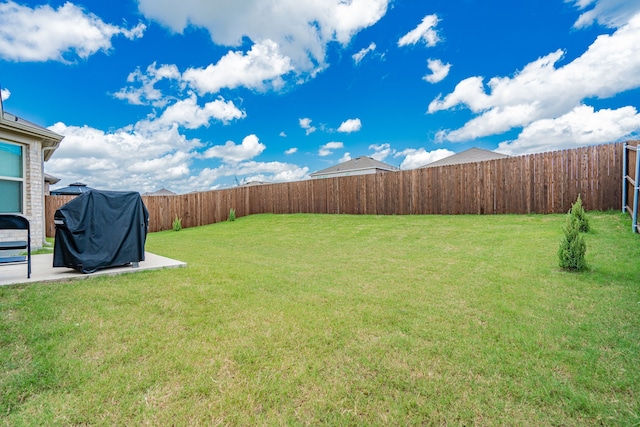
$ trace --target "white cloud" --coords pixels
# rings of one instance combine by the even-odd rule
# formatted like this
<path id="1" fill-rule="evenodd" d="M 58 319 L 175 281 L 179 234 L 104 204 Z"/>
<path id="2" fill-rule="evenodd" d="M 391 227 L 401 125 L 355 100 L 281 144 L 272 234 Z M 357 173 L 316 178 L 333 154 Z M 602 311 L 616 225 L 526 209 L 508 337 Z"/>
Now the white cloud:
<path id="1" fill-rule="evenodd" d="M 428 105 L 428 113 L 434 113 L 438 111 L 450 109 L 455 107 L 461 104 L 465 105 L 474 112 L 478 112 L 490 106 L 490 96 L 484 93 L 483 78 L 478 76 L 465 79 L 458 83 L 454 89 L 454 91 L 443 98 L 441 94 Z"/>
<path id="2" fill-rule="evenodd" d="M 333 154 L 333 150 L 340 149 L 344 147 L 344 144 L 341 142 L 330 142 L 320 147 L 318 154 L 323 157 Z"/>
<path id="3" fill-rule="evenodd" d="M 640 115 L 635 108 L 630 106 L 617 109 L 603 109 L 596 112 L 592 106 L 580 105 L 568 113 L 557 118 L 536 121 L 525 127 L 516 140 L 503 142 L 499 144 L 497 151 L 510 155 L 514 155 L 573 148 L 580 146 L 593 145 L 612 142 L 639 135 L 640 131 Z"/>
<path id="4" fill-rule="evenodd" d="M 308 173 L 308 168 L 281 162 L 258 162 L 251 160 L 260 155 L 267 147 L 254 135 L 247 135 L 240 145 L 230 141 L 223 145 L 211 146 L 207 150 L 199 139 L 189 139 L 180 133 L 180 129 L 207 126 L 212 119 L 225 121 L 243 115 L 233 104 L 220 98 L 201 107 L 197 105 L 195 94 L 168 107 L 157 117 L 152 115 L 138 122 L 114 131 L 107 132 L 86 126 L 70 126 L 58 122 L 49 129 L 66 137 L 46 165 L 47 172 L 61 178 L 64 183 L 81 181 L 95 188 L 116 190 L 153 191 L 164 186 L 180 193 L 220 188 L 219 180 L 235 176 L 261 175 L 269 182 L 279 182 L 303 179 Z M 218 159 L 220 166 L 195 169 L 194 162 L 202 163 L 206 159 Z"/>
<path id="5" fill-rule="evenodd" d="M 287 137 L 287 134 L 283 131 L 282 130 L 279 134 L 280 137 Z"/>
<path id="6" fill-rule="evenodd" d="M 256 135 L 251 134 L 245 137 L 240 145 L 236 145 L 233 141 L 228 141 L 223 145 L 214 146 L 209 148 L 200 156 L 207 159 L 212 158 L 220 158 L 223 162 L 235 164 L 254 158 L 263 152 L 266 147 L 265 145 L 261 143 Z"/>
<path id="7" fill-rule="evenodd" d="M 154 86 L 159 82 L 165 79 L 178 81 L 181 76 L 179 71 L 176 65 L 163 65 L 158 68 L 155 62 L 148 66 L 144 74 L 139 68 L 127 76 L 127 81 L 130 85 L 113 94 L 116 98 L 127 101 L 131 104 L 138 105 L 152 105 L 156 107 L 163 107 L 168 103 L 168 99 Z M 139 84 L 141 87 L 133 87 L 133 84 Z"/>
<path id="8" fill-rule="evenodd" d="M 147 18 L 156 20 L 177 32 L 181 32 L 190 25 L 207 29 L 215 43 L 227 46 L 241 46 L 244 36 L 257 44 L 270 39 L 279 46 L 281 53 L 291 59 L 299 71 L 307 72 L 324 67 L 326 46 L 329 42 L 336 41 L 346 45 L 356 33 L 376 23 L 385 15 L 389 0 L 352 0 L 348 2 L 341 0 L 274 0 L 267 2 L 260 0 L 246 0 L 231 3 L 222 1 L 212 2 L 195 1 L 179 2 L 172 0 L 139 0 L 139 9 Z"/>
<path id="9" fill-rule="evenodd" d="M 356 53 L 356 54 L 351 55 L 356 65 L 358 65 L 368 53 L 374 52 L 376 48 L 376 44 L 372 42 L 367 48 L 364 48 Z"/>
<path id="10" fill-rule="evenodd" d="M 312 120 L 309 118 L 300 118 L 299 121 L 300 128 L 305 129 L 306 136 L 316 131 L 316 127 L 312 126 L 311 125 Z"/>
<path id="11" fill-rule="evenodd" d="M 160 122 L 172 123 L 175 122 L 189 129 L 195 129 L 204 126 L 208 126 L 211 120 L 214 119 L 221 121 L 226 124 L 233 120 L 247 117 L 246 113 L 238 109 L 232 101 L 226 101 L 221 97 L 211 102 L 207 102 L 202 108 L 197 105 L 195 95 L 190 98 L 183 100 L 167 108 L 160 118 Z"/>
<path id="12" fill-rule="evenodd" d="M 301 179 L 308 172 L 308 168 L 305 167 L 301 168 L 295 165 L 281 162 L 261 162 L 249 161 L 227 166 L 225 167 L 227 173 L 231 172 L 235 175 L 242 175 L 240 176 L 259 173 L 267 173 L 274 176 L 269 180 L 273 182 L 286 181 L 291 181 Z"/>
<path id="13" fill-rule="evenodd" d="M 290 155 L 295 154 L 298 150 L 298 148 L 294 147 L 291 148 L 286 150 L 285 153 L 286 155 Z"/>
<path id="14" fill-rule="evenodd" d="M 205 168 L 201 170 L 196 174 L 192 174 L 184 183 L 184 188 L 189 189 L 186 191 L 204 191 L 218 189 L 222 187 L 215 182 L 220 178 L 227 176 L 233 176 L 233 174 L 229 175 L 224 175 L 221 171 L 222 166 L 218 168 Z"/>
<path id="15" fill-rule="evenodd" d="M 176 187 L 176 179 L 187 179 L 190 172 L 191 160 L 200 144 L 199 140 L 189 140 L 179 134 L 176 127 L 160 130 L 154 133 L 122 129 L 111 132 L 106 132 L 86 126 L 69 126 L 62 123 L 57 123 L 48 129 L 65 136 L 60 146 L 46 164 L 46 171 L 68 183 L 81 181 L 95 188 L 121 190 L 150 191 L 163 187 Z"/>
<path id="16" fill-rule="evenodd" d="M 306 177 L 309 168 L 281 162 L 266 162 L 246 161 L 233 164 L 226 164 L 214 169 L 207 168 L 190 180 L 191 185 L 198 188 L 211 188 L 214 184 L 216 180 L 222 177 L 242 177 L 242 182 L 260 181 L 265 182 L 288 182 L 300 180 Z"/>
<path id="17" fill-rule="evenodd" d="M 395 153 L 393 157 L 405 157 L 400 166 L 402 170 L 414 169 L 455 154 L 454 152 L 446 149 L 439 149 L 428 152 L 423 148 L 417 149 L 408 149 Z"/>
<path id="18" fill-rule="evenodd" d="M 68 126 L 60 122 L 48 128 L 57 133 L 65 136 L 64 140 L 54 154 L 53 158 L 58 159 L 64 158 L 73 159 L 84 158 L 92 156 L 96 158 L 112 158 L 116 162 L 134 160 L 140 156 L 144 155 L 150 158 L 162 156 L 175 150 L 189 151 L 200 146 L 199 140 L 188 140 L 177 132 L 177 126 L 152 132 L 147 132 L 143 129 L 137 129 L 133 130 L 121 129 L 111 132 L 107 132 L 86 126 Z"/>
<path id="19" fill-rule="evenodd" d="M 271 179 L 271 182 L 287 182 L 298 181 L 304 179 L 308 177 L 309 167 L 304 167 L 300 168 L 300 167 L 293 165 L 289 165 L 288 167 L 274 174 Z"/>
<path id="20" fill-rule="evenodd" d="M 8 89 L 4 88 L 3 88 L 1 89 L 0 90 L 0 98 L 4 101 L 5 101 L 10 98 L 11 93 Z"/>
<path id="21" fill-rule="evenodd" d="M 352 159 L 351 155 L 349 152 L 345 152 L 343 156 L 339 159 L 338 163 L 343 163 L 348 161 Z"/>
<path id="22" fill-rule="evenodd" d="M 380 145 L 373 144 L 369 146 L 369 150 L 373 150 L 375 152 L 370 156 L 374 159 L 380 161 L 384 161 L 384 159 L 390 155 L 394 154 L 395 152 L 388 143 L 378 144 Z"/>
<path id="23" fill-rule="evenodd" d="M 459 129 L 443 131 L 439 136 L 445 141 L 464 141 L 505 132 L 510 129 L 528 125 L 536 121 L 561 116 L 578 107 L 583 99 L 591 97 L 607 98 L 628 90 L 640 87 L 640 14 L 636 14 L 627 24 L 610 35 L 600 35 L 584 54 L 558 69 L 554 65 L 563 57 L 563 52 L 559 50 L 528 64 L 512 77 L 494 77 L 488 81 L 489 93 L 485 92 L 482 77 L 471 77 L 460 82 L 451 94 L 437 98 L 431 102 L 428 109 L 429 113 L 453 108 L 459 105 L 467 106 L 476 116 Z"/>
<path id="24" fill-rule="evenodd" d="M 189 129 L 196 129 L 202 127 L 208 127 L 212 120 L 218 120 L 226 124 L 234 120 L 241 119 L 246 117 L 246 113 L 238 109 L 232 101 L 225 101 L 222 97 L 207 103 L 202 107 L 197 104 L 197 98 L 194 93 L 188 98 L 178 101 L 167 107 L 159 117 L 151 117 L 145 120 L 139 121 L 135 126 L 137 130 L 145 130 L 148 132 L 154 132 L 161 129 L 167 129 L 173 126 Z"/>
<path id="25" fill-rule="evenodd" d="M 0 57 L 10 61 L 29 61 L 36 62 L 52 60 L 70 63 L 75 57 L 85 59 L 99 51 L 107 51 L 112 47 L 111 39 L 119 34 L 129 39 L 141 38 L 146 28 L 142 22 L 131 29 L 107 24 L 98 17 L 69 2 L 55 9 L 48 5 L 43 5 L 31 8 L 9 1 L 0 5 Z"/>
<path id="26" fill-rule="evenodd" d="M 631 17 L 640 12 L 640 2 L 633 0 L 565 0 L 566 2 L 575 4 L 578 9 L 584 10 L 591 6 L 594 6 L 582 13 L 574 24 L 574 28 L 582 28 L 590 26 L 595 22 L 601 25 L 611 28 L 618 28 L 627 23 Z"/>
<path id="27" fill-rule="evenodd" d="M 269 88 L 280 89 L 284 84 L 282 76 L 292 71 L 293 67 L 290 58 L 282 55 L 277 44 L 270 40 L 265 40 L 253 45 L 249 51 L 245 54 L 239 51 L 230 51 L 215 64 L 211 64 L 205 68 L 189 68 L 183 74 L 182 79 L 201 94 L 218 92 L 223 88 L 233 89 L 241 86 L 260 91 L 264 91 Z"/>
<path id="28" fill-rule="evenodd" d="M 536 118 L 541 117 L 542 113 L 533 102 L 532 104 L 528 104 L 497 106 L 491 109 L 479 116 L 467 122 L 461 129 L 439 132 L 437 138 L 438 142 L 446 141 L 457 142 L 475 139 L 489 135 L 500 134 L 510 129 L 531 123 Z"/>
<path id="29" fill-rule="evenodd" d="M 423 77 L 424 80 L 430 83 L 437 83 L 443 80 L 449 73 L 452 64 L 446 64 L 442 63 L 439 59 L 427 59 L 427 65 L 431 73 Z"/>
<path id="30" fill-rule="evenodd" d="M 399 47 L 410 45 L 414 45 L 420 42 L 424 42 L 429 47 L 433 47 L 441 40 L 435 28 L 439 21 L 439 19 L 436 14 L 425 16 L 419 25 L 399 39 L 398 44 Z"/>
<path id="31" fill-rule="evenodd" d="M 178 151 L 179 152 L 168 153 L 161 157 L 153 159 L 140 159 L 128 167 L 129 172 L 136 174 L 152 174 L 157 171 L 160 170 L 164 171 L 167 179 L 174 179 L 189 176 L 190 170 L 188 166 L 193 156 L 189 153 Z"/>
<path id="32" fill-rule="evenodd" d="M 205 190 L 216 189 L 220 186 L 215 184 L 220 178 L 229 177 L 242 177 L 241 182 L 261 181 L 264 182 L 288 182 L 301 180 L 307 177 L 308 171 L 307 167 L 300 167 L 293 164 L 278 162 L 261 162 L 249 161 L 235 164 L 224 164 L 216 168 L 205 168 L 198 173 L 192 176 L 185 182 L 186 188 Z"/>
<path id="33" fill-rule="evenodd" d="M 359 118 L 354 118 L 356 119 L 349 119 L 345 121 L 341 124 L 337 130 L 338 132 L 347 133 L 357 132 L 357 131 L 361 130 L 362 126 L 362 124 Z"/>

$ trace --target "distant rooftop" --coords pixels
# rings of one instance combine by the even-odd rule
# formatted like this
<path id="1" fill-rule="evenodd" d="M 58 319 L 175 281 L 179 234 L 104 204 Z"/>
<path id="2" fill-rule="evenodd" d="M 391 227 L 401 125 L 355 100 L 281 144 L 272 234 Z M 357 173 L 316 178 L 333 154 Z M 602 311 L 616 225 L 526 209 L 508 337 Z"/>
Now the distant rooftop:
<path id="1" fill-rule="evenodd" d="M 154 192 L 148 192 L 141 195 L 145 196 L 167 196 L 176 195 L 178 194 L 174 192 L 165 188 L 160 189 Z"/>
<path id="2" fill-rule="evenodd" d="M 92 188 L 83 183 L 79 182 L 75 182 L 66 187 L 56 189 L 50 191 L 50 195 L 78 195 L 92 190 Z"/>
<path id="3" fill-rule="evenodd" d="M 342 163 L 310 174 L 311 177 L 314 177 L 324 175 L 329 175 L 348 172 L 353 172 L 361 170 L 365 170 L 374 169 L 384 171 L 399 171 L 397 167 L 379 161 L 367 156 L 361 156 Z"/>
<path id="4" fill-rule="evenodd" d="M 423 166 L 424 168 L 458 164 L 479 162 L 482 161 L 500 159 L 510 157 L 506 155 L 488 150 L 473 147 L 469 149 Z"/>

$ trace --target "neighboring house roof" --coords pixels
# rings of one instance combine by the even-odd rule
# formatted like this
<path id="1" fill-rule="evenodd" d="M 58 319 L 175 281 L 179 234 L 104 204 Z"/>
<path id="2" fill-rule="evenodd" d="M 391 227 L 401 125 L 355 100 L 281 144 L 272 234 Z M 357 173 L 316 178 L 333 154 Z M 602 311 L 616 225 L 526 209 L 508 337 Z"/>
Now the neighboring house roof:
<path id="1" fill-rule="evenodd" d="M 51 175 L 44 173 L 44 181 L 49 184 L 52 185 L 54 185 L 60 181 L 60 179 Z"/>
<path id="2" fill-rule="evenodd" d="M 269 182 L 257 181 L 250 181 L 240 185 L 241 187 L 254 186 L 270 184 Z"/>
<path id="3" fill-rule="evenodd" d="M 347 172 L 354 172 L 364 170 L 369 170 L 373 169 L 383 171 L 398 171 L 398 168 L 379 161 L 367 156 L 361 156 L 342 163 L 310 174 L 311 177 L 326 175 L 330 175 L 343 174 Z"/>
<path id="4" fill-rule="evenodd" d="M 58 134 L 40 126 L 23 119 L 3 110 L 1 97 L 0 99 L 0 128 L 11 132 L 36 138 L 42 142 L 44 161 L 48 161 L 53 153 L 58 147 L 64 136 Z"/>
<path id="5" fill-rule="evenodd" d="M 76 182 L 69 185 L 69 186 L 61 188 L 55 190 L 51 190 L 50 195 L 78 195 L 92 190 L 93 189 L 80 182 Z"/>
<path id="6" fill-rule="evenodd" d="M 165 188 L 160 189 L 154 192 L 148 192 L 141 195 L 145 196 L 165 196 L 176 195 L 178 194 L 174 192 Z"/>
<path id="7" fill-rule="evenodd" d="M 434 162 L 428 164 L 422 167 L 424 168 L 467 163 L 471 163 L 483 161 L 500 159 L 509 157 L 507 155 L 474 147 L 469 149 Z"/>

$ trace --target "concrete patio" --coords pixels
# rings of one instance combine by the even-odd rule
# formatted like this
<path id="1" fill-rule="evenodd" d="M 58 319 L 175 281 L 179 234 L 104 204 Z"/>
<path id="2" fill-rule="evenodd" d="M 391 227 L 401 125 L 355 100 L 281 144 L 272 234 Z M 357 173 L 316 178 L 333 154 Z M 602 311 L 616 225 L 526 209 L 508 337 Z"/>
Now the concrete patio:
<path id="1" fill-rule="evenodd" d="M 130 265 L 97 270 L 96 272 L 89 274 L 84 274 L 76 270 L 68 268 L 60 267 L 53 268 L 53 254 L 41 254 L 32 256 L 32 271 L 30 280 L 27 277 L 27 264 L 16 264 L 0 265 L 0 286 L 6 285 L 64 280 L 83 279 L 103 275 L 112 275 L 137 272 L 156 269 L 185 267 L 187 264 L 181 261 L 175 260 L 154 254 L 149 252 L 145 252 L 145 261 L 140 262 L 139 267 L 134 268 Z"/>

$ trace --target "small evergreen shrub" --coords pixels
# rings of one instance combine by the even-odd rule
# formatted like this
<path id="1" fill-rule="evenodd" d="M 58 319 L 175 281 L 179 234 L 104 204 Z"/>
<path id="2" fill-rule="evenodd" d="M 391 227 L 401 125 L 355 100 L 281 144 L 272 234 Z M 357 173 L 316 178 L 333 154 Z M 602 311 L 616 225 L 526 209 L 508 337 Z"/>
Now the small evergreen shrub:
<path id="1" fill-rule="evenodd" d="M 590 230 L 590 226 L 582 202 L 580 194 L 576 201 L 572 206 L 570 211 L 570 215 L 577 224 L 578 232 L 587 232 Z"/>
<path id="2" fill-rule="evenodd" d="M 232 208 L 231 207 L 229 214 L 229 221 L 235 221 L 236 217 L 235 210 Z"/>
<path id="3" fill-rule="evenodd" d="M 181 218 L 180 218 L 176 216 L 172 224 L 172 227 L 174 231 L 180 231 L 182 228 L 181 222 Z"/>
<path id="4" fill-rule="evenodd" d="M 576 218 L 569 214 L 567 221 L 567 225 L 564 230 L 564 237 L 560 244 L 558 252 L 559 265 L 562 269 L 570 271 L 581 271 L 587 268 L 585 259 L 586 249 L 586 244 L 583 237 L 580 233 L 578 220 Z"/>

